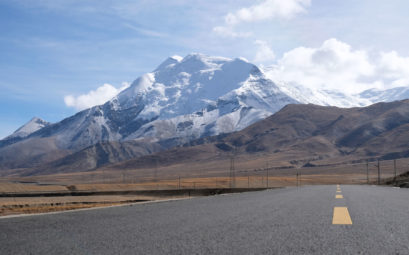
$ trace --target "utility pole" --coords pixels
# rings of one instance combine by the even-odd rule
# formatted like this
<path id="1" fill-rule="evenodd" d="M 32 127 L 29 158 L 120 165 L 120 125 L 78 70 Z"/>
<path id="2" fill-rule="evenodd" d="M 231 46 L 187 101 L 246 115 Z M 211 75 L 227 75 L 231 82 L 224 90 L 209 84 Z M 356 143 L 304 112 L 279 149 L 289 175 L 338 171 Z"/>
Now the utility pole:
<path id="1" fill-rule="evenodd" d="M 298 175 L 298 186 L 301 186 L 301 172 L 299 172 Z"/>
<path id="2" fill-rule="evenodd" d="M 299 182 L 299 170 L 297 167 L 296 178 L 296 184 L 298 190 Z"/>
<path id="3" fill-rule="evenodd" d="M 380 178 L 380 163 L 379 158 L 377 162 L 379 163 L 377 163 L 378 171 L 378 185 L 380 185 L 380 181 L 381 183 Z"/>
<path id="4" fill-rule="evenodd" d="M 394 159 L 394 181 L 396 185 L 397 170 L 396 165 L 396 159 Z"/>
<path id="5" fill-rule="evenodd" d="M 250 188 L 250 177 L 248 173 L 248 188 Z"/>
<path id="6" fill-rule="evenodd" d="M 155 157 L 155 162 L 154 177 L 154 182 L 158 182 L 157 176 L 158 168 L 158 163 L 156 158 Z"/>
<path id="7" fill-rule="evenodd" d="M 235 171 L 234 160 L 234 156 L 232 156 L 230 160 L 230 188 L 235 188 Z"/>
<path id="8" fill-rule="evenodd" d="M 366 169 L 367 179 L 367 183 L 369 183 L 369 162 L 367 158 L 366 163 Z"/>
<path id="9" fill-rule="evenodd" d="M 269 178 L 268 180 L 269 176 L 269 166 L 267 161 L 266 166 L 266 179 L 267 177 L 266 183 L 267 189 L 269 186 Z"/>

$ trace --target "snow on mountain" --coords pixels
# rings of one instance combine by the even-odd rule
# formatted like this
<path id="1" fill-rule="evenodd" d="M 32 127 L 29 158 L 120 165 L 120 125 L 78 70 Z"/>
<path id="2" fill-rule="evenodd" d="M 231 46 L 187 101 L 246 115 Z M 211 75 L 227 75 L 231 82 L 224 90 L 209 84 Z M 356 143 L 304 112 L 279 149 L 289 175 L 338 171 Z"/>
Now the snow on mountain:
<path id="1" fill-rule="evenodd" d="M 381 102 L 390 102 L 398 100 L 408 99 L 409 97 L 409 87 L 395 87 L 395 88 L 384 90 L 376 89 L 372 89 L 366 90 L 359 94 L 358 96 L 362 98 L 366 99 L 372 103 Z"/>
<path id="2" fill-rule="evenodd" d="M 298 84 L 294 82 L 287 82 L 280 80 L 275 70 L 276 66 L 271 66 L 269 67 L 264 67 L 261 69 L 265 76 L 276 83 L 282 92 L 296 100 L 302 103 L 308 103 L 326 106 L 349 107 L 359 107 L 368 106 L 375 103 L 382 102 L 390 102 L 398 100 L 409 99 L 409 87 L 397 87 L 390 89 L 369 89 L 357 94 L 349 94 L 339 90 L 320 89 L 308 87 L 302 84 Z"/>
<path id="3" fill-rule="evenodd" d="M 246 80 L 251 72 L 258 70 L 256 66 L 240 59 L 230 59 L 218 57 L 210 57 L 200 54 L 190 54 L 181 60 L 175 57 L 169 58 L 158 67 L 154 72 L 146 74 L 134 81 L 129 88 L 121 93 L 112 100 L 114 104 L 122 109 L 132 107 L 138 105 L 144 105 L 144 108 L 138 117 L 148 119 L 155 117 L 162 119 L 167 119 L 181 115 L 189 114 L 202 109 L 206 107 L 209 103 L 214 102 L 221 96 L 239 87 L 240 83 Z"/>
<path id="4" fill-rule="evenodd" d="M 217 57 L 211 57 L 200 54 L 191 54 L 182 59 L 173 57 L 166 60 L 152 73 L 146 75 L 136 80 L 129 89 L 119 94 L 112 102 L 117 107 L 131 107 L 138 103 L 145 106 L 137 118 L 155 120 L 147 123 L 124 139 L 145 139 L 149 137 L 156 141 L 165 139 L 178 138 L 191 139 L 211 135 L 236 131 L 242 129 L 255 122 L 268 116 L 277 111 L 287 104 L 297 102 L 281 92 L 276 85 L 265 77 L 256 66 L 243 59 L 232 59 Z"/>
<path id="5" fill-rule="evenodd" d="M 308 103 L 325 106 L 350 107 L 362 106 L 366 106 L 372 103 L 367 100 L 353 95 L 349 95 L 339 91 L 333 90 L 325 90 L 313 89 L 305 87 L 304 86 L 292 83 L 279 82 L 278 85 L 283 92 L 288 95 L 302 103 Z"/>
<path id="6" fill-rule="evenodd" d="M 302 103 L 309 103 L 313 104 L 326 106 L 349 107 L 366 106 L 372 103 L 371 101 L 366 98 L 361 97 L 356 95 L 350 95 L 338 90 L 332 90 L 318 89 L 307 87 L 301 84 L 298 84 L 294 82 L 287 82 L 280 80 L 280 77 L 277 77 L 274 66 L 270 67 L 264 67 L 262 70 L 266 77 L 275 82 L 283 93 Z"/>
<path id="7" fill-rule="evenodd" d="M 409 96 L 409 90 L 405 88 L 383 91 L 370 90 L 357 95 L 348 95 L 340 91 L 332 91 L 308 88 L 298 84 L 282 82 L 274 74 L 271 68 L 260 69 L 243 58 L 233 59 L 207 56 L 202 54 L 191 54 L 184 57 L 174 56 L 167 59 L 153 71 L 138 78 L 126 89 L 104 104 L 87 109 L 57 123 L 50 125 L 30 124 L 24 129 L 16 131 L 15 136 L 19 132 L 27 138 L 53 138 L 48 141 L 61 149 L 75 151 L 102 141 L 126 141 L 130 140 L 161 141 L 176 139 L 182 141 L 240 130 L 276 112 L 286 105 L 292 103 L 310 103 L 343 107 L 364 106 L 379 100 L 400 99 Z M 4 143 L 3 147 L 11 143 Z"/>
<path id="8" fill-rule="evenodd" d="M 288 104 L 309 103 L 320 105 L 344 107 L 365 106 L 375 102 L 399 100 L 409 97 L 409 88 L 397 88 L 383 91 L 372 89 L 356 95 L 349 95 L 340 91 L 309 88 L 298 84 L 280 81 L 270 67 L 261 69 L 242 58 L 233 59 L 207 56 L 202 54 L 191 54 L 184 57 L 174 56 L 167 59 L 153 71 L 138 78 L 126 89 L 104 104 L 84 110 L 55 124 L 51 124 L 36 118 L 32 120 L 5 139 L 0 142 L 0 169 L 2 161 L 5 167 L 25 167 L 34 163 L 39 164 L 51 161 L 102 142 L 111 141 L 118 142 L 135 140 L 140 146 L 156 144 L 157 148 L 164 149 L 198 138 L 241 130 L 256 122 L 269 116 Z M 21 159 L 22 150 L 26 151 L 24 158 L 25 165 L 17 164 Z M 95 153 L 101 153 L 102 159 L 105 154 L 95 149 Z M 140 151 L 152 151 L 149 149 Z M 110 152 L 116 154 L 122 152 Z"/>
<path id="9" fill-rule="evenodd" d="M 4 139 L 18 138 L 22 138 L 26 137 L 31 134 L 51 124 L 51 123 L 45 121 L 39 118 L 35 117 L 15 131 L 14 133 Z"/>
<path id="10" fill-rule="evenodd" d="M 195 107 L 197 111 L 191 114 L 179 115 L 175 117 L 166 119 L 159 118 L 142 126 L 139 130 L 128 137 L 127 139 L 139 139 L 151 137 L 157 140 L 176 138 L 186 138 L 186 140 L 206 136 L 232 132 L 240 130 L 259 120 L 266 118 L 286 105 L 290 103 L 299 103 L 283 93 L 272 81 L 265 78 L 259 70 L 254 66 L 249 70 L 247 79 L 237 84 L 236 88 L 214 100 L 218 95 L 209 96 L 207 100 L 202 100 L 205 104 L 200 104 Z"/>
<path id="11" fill-rule="evenodd" d="M 183 58 L 176 56 L 168 58 L 152 72 L 143 75 L 134 81 L 131 86 L 103 105 L 93 107 L 80 112 L 58 123 L 45 127 L 29 136 L 29 138 L 49 138 L 59 148 L 75 151 L 102 141 L 125 141 L 133 139 L 151 141 L 158 141 L 170 139 L 177 139 L 186 140 L 240 130 L 255 122 L 264 118 L 277 111 L 287 104 L 298 102 L 285 94 L 254 65 L 241 58 L 232 59 L 220 57 L 212 57 L 201 54 L 190 54 Z"/>

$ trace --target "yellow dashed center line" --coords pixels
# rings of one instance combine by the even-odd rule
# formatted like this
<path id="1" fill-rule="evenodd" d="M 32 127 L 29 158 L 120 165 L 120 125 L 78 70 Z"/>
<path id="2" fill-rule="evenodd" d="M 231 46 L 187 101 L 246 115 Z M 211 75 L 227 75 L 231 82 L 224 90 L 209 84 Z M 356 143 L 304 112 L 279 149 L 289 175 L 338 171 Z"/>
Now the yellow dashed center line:
<path id="1" fill-rule="evenodd" d="M 339 190 L 337 190 L 337 193 L 341 193 L 341 191 Z"/>
<path id="2" fill-rule="evenodd" d="M 333 218 L 332 224 L 341 225 L 352 225 L 352 221 L 349 214 L 347 207 L 334 207 Z"/>
<path id="3" fill-rule="evenodd" d="M 338 194 L 334 197 L 337 199 L 342 199 L 343 197 L 343 195 L 339 194 L 338 196 Z"/>

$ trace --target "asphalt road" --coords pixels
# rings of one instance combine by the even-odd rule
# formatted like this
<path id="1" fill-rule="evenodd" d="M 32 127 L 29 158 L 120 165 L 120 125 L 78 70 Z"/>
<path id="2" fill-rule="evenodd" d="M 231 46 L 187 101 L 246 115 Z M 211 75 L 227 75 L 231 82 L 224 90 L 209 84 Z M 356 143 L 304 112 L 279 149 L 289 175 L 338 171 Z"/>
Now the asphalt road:
<path id="1" fill-rule="evenodd" d="M 64 213 L 0 219 L 0 254 L 409 254 L 409 189 L 399 189 L 388 187 L 364 186 L 341 186 L 338 193 L 336 184 L 331 186 L 312 186 L 271 190 L 266 191 L 197 198 L 193 199 L 82 211 Z M 334 215 L 334 207 L 342 207 L 338 215 Z M 333 224 L 336 217 L 342 224 Z M 335 198 L 337 194 L 344 198 Z"/>

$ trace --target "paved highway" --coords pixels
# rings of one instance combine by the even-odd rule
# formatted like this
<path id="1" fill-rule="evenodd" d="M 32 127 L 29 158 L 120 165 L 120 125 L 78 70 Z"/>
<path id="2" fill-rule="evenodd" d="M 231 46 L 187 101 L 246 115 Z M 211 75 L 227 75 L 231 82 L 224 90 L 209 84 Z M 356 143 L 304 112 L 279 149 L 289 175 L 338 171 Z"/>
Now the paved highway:
<path id="1" fill-rule="evenodd" d="M 309 186 L 298 188 L 290 188 L 192 199 L 81 211 L 0 219 L 0 254 L 409 254 L 409 189 L 399 189 L 388 187 L 331 185 L 333 186 Z"/>

